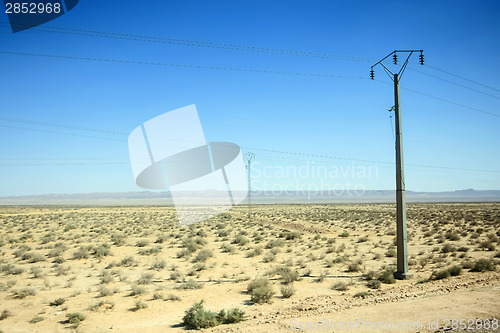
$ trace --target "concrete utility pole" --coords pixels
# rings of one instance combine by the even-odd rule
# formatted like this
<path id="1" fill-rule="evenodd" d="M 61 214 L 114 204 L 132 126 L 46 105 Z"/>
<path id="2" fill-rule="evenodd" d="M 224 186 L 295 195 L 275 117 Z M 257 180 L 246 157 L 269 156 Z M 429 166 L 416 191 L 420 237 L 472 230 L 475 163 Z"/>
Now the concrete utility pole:
<path id="1" fill-rule="evenodd" d="M 374 67 L 379 64 L 382 66 L 394 83 L 394 98 L 395 102 L 394 107 L 395 115 L 396 141 L 395 145 L 396 151 L 396 193 L 397 215 L 397 270 L 394 274 L 395 279 L 409 279 L 411 275 L 408 270 L 407 232 L 406 211 L 405 186 L 404 173 L 403 150 L 403 141 L 399 87 L 399 82 L 406 67 L 409 59 L 413 52 L 420 52 L 420 64 L 424 65 L 423 50 L 396 50 L 391 53 L 371 67 L 370 75 L 372 80 L 374 79 Z M 398 73 L 392 73 L 382 62 L 392 55 L 394 64 L 397 65 L 397 61 L 398 53 L 409 53 L 408 57 Z"/>
<path id="2" fill-rule="evenodd" d="M 255 158 L 255 154 L 250 152 L 244 155 L 244 158 L 246 162 L 246 167 L 248 170 L 247 176 L 248 178 L 248 218 L 250 223 L 251 221 L 251 160 Z"/>

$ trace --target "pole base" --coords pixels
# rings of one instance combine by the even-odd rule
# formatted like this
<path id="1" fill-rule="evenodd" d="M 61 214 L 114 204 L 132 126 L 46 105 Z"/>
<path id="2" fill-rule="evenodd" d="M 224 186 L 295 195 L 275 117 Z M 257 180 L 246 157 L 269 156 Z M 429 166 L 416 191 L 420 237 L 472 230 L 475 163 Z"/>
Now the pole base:
<path id="1" fill-rule="evenodd" d="M 412 278 L 412 274 L 408 272 L 400 272 L 398 271 L 393 273 L 394 278 L 400 280 L 405 280 L 410 279 Z"/>

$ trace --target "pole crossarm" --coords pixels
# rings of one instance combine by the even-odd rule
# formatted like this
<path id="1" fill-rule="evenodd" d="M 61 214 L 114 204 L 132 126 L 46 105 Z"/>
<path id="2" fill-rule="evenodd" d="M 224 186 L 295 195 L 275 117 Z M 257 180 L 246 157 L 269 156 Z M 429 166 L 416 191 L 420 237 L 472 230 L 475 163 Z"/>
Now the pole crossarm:
<path id="1" fill-rule="evenodd" d="M 409 53 L 409 54 L 404 63 L 400 69 L 398 73 L 399 79 L 401 78 L 403 73 L 407 66 L 408 62 L 410 58 L 413 53 L 420 53 L 419 59 L 422 66 L 424 62 L 423 50 L 395 50 L 389 54 L 373 65 L 371 67 L 370 75 L 372 80 L 374 77 L 374 69 L 377 65 L 381 65 L 392 80 L 395 74 L 382 62 L 393 55 L 394 63 L 397 64 L 397 55 L 400 53 Z"/>

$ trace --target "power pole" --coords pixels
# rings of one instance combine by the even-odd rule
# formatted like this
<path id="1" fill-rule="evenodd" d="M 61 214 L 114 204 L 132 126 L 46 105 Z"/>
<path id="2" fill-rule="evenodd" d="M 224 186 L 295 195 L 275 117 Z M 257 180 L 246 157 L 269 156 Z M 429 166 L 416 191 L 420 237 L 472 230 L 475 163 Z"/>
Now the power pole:
<path id="1" fill-rule="evenodd" d="M 247 176 L 248 178 L 248 219 L 250 223 L 251 221 L 251 160 L 255 158 L 255 154 L 251 152 L 244 154 L 244 158 L 246 162 L 246 167 L 248 170 Z"/>
<path id="2" fill-rule="evenodd" d="M 397 270 L 394 274 L 395 279 L 407 279 L 412 277 L 408 270 L 407 232 L 406 211 L 405 185 L 404 174 L 403 149 L 403 140 L 400 101 L 399 82 L 413 52 L 420 52 L 419 61 L 422 66 L 424 62 L 423 50 L 396 50 L 391 53 L 371 67 L 370 75 L 372 80 L 374 79 L 374 72 L 373 68 L 377 65 L 381 65 L 394 83 L 394 102 L 396 137 L 395 139 L 396 157 L 396 193 L 397 215 Z M 392 55 L 394 64 L 397 65 L 398 53 L 409 53 L 408 57 L 400 69 L 398 73 L 392 73 L 382 62 Z"/>

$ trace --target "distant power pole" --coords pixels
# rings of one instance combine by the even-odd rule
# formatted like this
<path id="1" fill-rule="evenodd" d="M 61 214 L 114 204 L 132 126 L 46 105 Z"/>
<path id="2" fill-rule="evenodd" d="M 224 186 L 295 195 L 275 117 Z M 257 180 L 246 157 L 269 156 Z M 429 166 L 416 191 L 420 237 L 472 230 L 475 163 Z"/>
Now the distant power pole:
<path id="1" fill-rule="evenodd" d="M 396 137 L 396 192 L 397 214 L 397 270 L 394 274 L 395 279 L 409 279 L 411 275 L 408 270 L 407 234 L 406 208 L 404 170 L 403 155 L 403 142 L 402 127 L 400 103 L 399 82 L 413 52 L 420 52 L 419 59 L 421 65 L 424 64 L 423 50 L 395 50 L 371 67 L 370 76 L 373 81 L 374 77 L 374 67 L 380 64 L 391 78 L 394 83 L 394 102 Z M 382 62 L 392 55 L 394 64 L 397 65 L 398 57 L 398 53 L 409 53 L 408 57 L 400 69 L 398 73 L 392 73 Z"/>
<path id="2" fill-rule="evenodd" d="M 255 154 L 251 152 L 244 154 L 244 158 L 246 162 L 246 167 L 248 171 L 247 175 L 248 179 L 248 217 L 250 223 L 251 217 L 251 160 L 255 158 Z"/>

